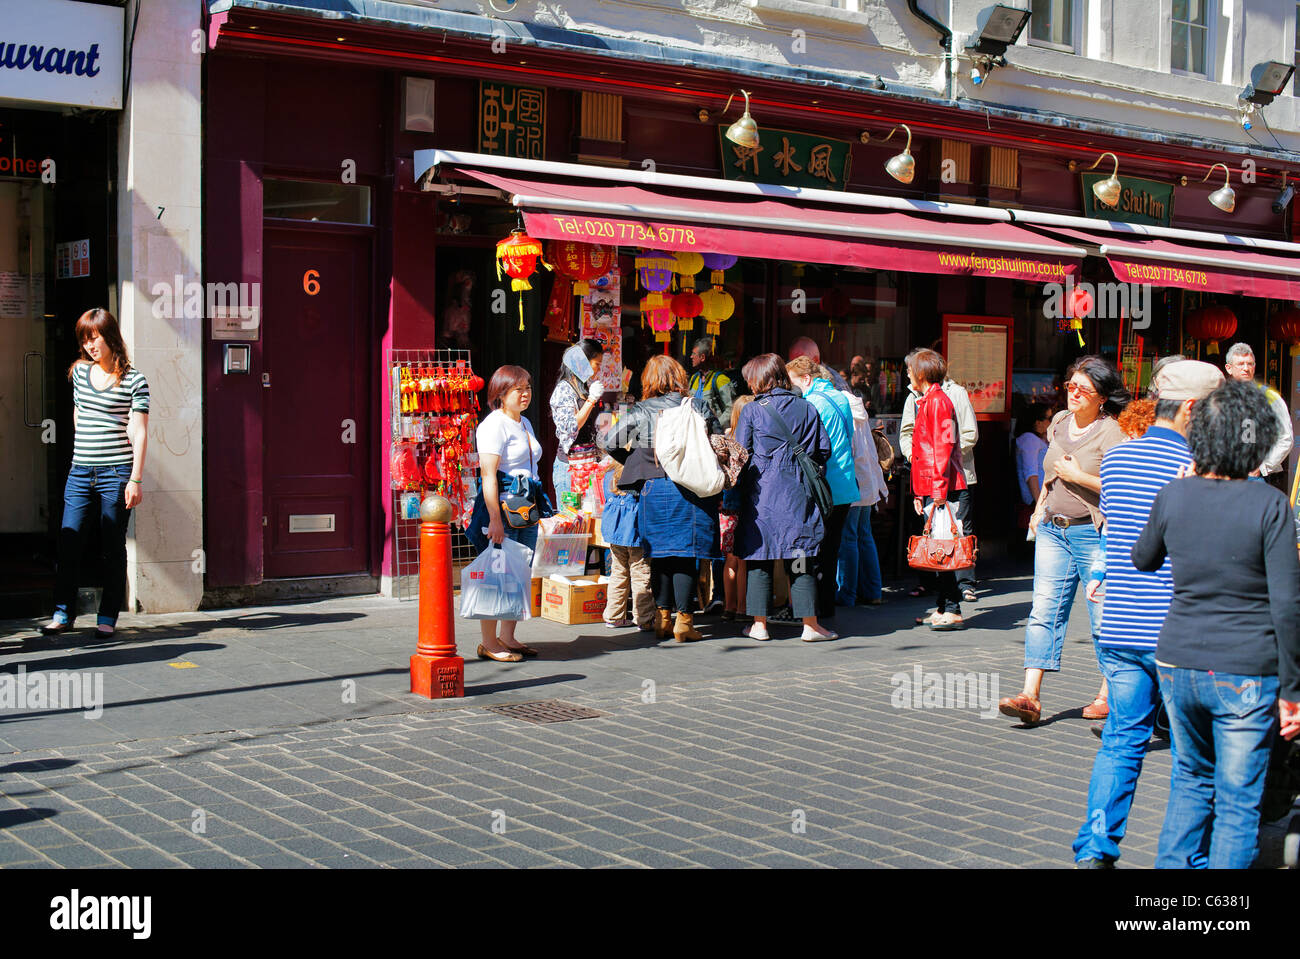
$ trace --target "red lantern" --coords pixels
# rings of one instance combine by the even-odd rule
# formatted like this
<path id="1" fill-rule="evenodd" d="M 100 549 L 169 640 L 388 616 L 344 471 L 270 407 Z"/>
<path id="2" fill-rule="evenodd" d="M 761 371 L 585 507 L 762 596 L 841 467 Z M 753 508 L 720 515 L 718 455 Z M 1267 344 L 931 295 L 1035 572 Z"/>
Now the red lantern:
<path id="1" fill-rule="evenodd" d="M 1230 338 L 1237 330 L 1237 318 L 1229 308 L 1221 305 L 1211 305 L 1194 310 L 1186 316 L 1185 325 L 1187 333 L 1196 340 L 1209 341 L 1206 351 L 1207 355 L 1215 355 L 1219 354 L 1218 340 Z"/>
<path id="2" fill-rule="evenodd" d="M 497 276 L 500 281 L 502 269 L 512 278 L 512 290 L 519 293 L 520 331 L 524 330 L 522 293 L 532 289 L 529 279 L 536 269 L 537 262 L 542 256 L 542 246 L 538 241 L 530 237 L 521 229 L 514 229 L 509 237 L 499 242 L 496 248 Z M 542 265 L 551 270 L 551 268 L 543 259 Z"/>
<path id="3" fill-rule="evenodd" d="M 684 331 L 689 331 L 693 329 L 693 319 L 701 314 L 704 309 L 704 303 L 700 296 L 690 291 L 685 291 L 674 296 L 670 303 L 672 314 L 678 318 L 678 326 Z"/>
<path id="4" fill-rule="evenodd" d="M 1087 288 L 1080 286 L 1075 286 L 1067 306 L 1068 315 L 1073 319 L 1079 321 L 1088 316 L 1093 311 L 1094 303 L 1093 296 Z M 1081 328 L 1081 324 L 1077 328 Z"/>
<path id="5" fill-rule="evenodd" d="M 675 318 L 669 305 L 655 306 L 649 296 L 642 298 L 640 304 L 643 318 L 655 333 L 656 341 L 663 342 L 665 355 L 669 352 L 669 343 Z"/>
<path id="6" fill-rule="evenodd" d="M 578 296 L 585 296 L 589 291 L 589 283 L 609 272 L 616 260 L 616 250 L 610 247 L 565 240 L 552 242 L 551 250 L 555 271 L 573 282 L 573 293 Z"/>
<path id="7" fill-rule="evenodd" d="M 1273 339 L 1289 344 L 1289 354 L 1293 356 L 1300 355 L 1300 311 L 1292 306 L 1278 311 L 1269 321 L 1269 336 Z"/>

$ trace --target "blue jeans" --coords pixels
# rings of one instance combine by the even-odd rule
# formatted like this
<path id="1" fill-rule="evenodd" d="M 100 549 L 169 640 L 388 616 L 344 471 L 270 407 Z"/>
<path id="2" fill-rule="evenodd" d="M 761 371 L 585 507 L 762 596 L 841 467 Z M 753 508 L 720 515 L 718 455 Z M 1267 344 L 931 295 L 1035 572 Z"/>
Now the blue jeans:
<path id="1" fill-rule="evenodd" d="M 557 458 L 553 467 L 553 482 L 556 507 L 560 506 L 560 497 L 563 492 L 572 491 L 569 470 L 569 464 L 567 460 L 561 460 Z"/>
<path id="2" fill-rule="evenodd" d="M 1087 819 L 1081 827 L 1073 846 L 1076 861 L 1089 858 L 1113 861 L 1120 857 L 1119 844 L 1125 834 L 1127 821 L 1149 741 L 1153 731 L 1160 695 L 1154 651 L 1097 646 L 1099 664 L 1108 683 L 1109 713 L 1104 729 L 1101 748 L 1096 756 L 1088 792 Z"/>
<path id="3" fill-rule="evenodd" d="M 840 605 L 853 606 L 859 600 L 878 599 L 882 597 L 882 580 L 876 545 L 871 525 L 872 506 L 852 506 L 849 511 L 842 535 L 838 559 L 837 581 L 838 591 L 836 600 Z"/>
<path id="4" fill-rule="evenodd" d="M 1086 582 L 1091 572 L 1104 570 L 1104 553 L 1098 531 L 1090 522 L 1061 529 L 1046 520 L 1038 524 L 1035 542 L 1035 565 L 1032 608 L 1026 628 L 1024 667 L 1059 672 L 1068 619 L 1081 581 Z M 1101 613 L 1101 603 L 1090 603 L 1086 600 L 1094 645 L 1098 637 Z"/>
<path id="5" fill-rule="evenodd" d="M 132 470 L 131 464 L 98 467 L 73 464 L 66 480 L 55 590 L 54 622 L 72 625 L 76 618 L 84 529 L 97 499 L 100 528 L 100 544 L 104 581 L 97 621 L 98 625 L 115 626 L 123 602 L 126 565 L 125 533 L 129 517 L 124 500 L 125 489 Z"/>
<path id="6" fill-rule="evenodd" d="M 1272 740 L 1278 723 L 1275 710 L 1279 686 L 1278 676 L 1253 676 L 1159 666 L 1159 684 L 1170 718 L 1171 740 L 1175 750 L 1170 793 L 1155 865 L 1163 868 L 1250 868 L 1257 855 L 1262 802 Z"/>

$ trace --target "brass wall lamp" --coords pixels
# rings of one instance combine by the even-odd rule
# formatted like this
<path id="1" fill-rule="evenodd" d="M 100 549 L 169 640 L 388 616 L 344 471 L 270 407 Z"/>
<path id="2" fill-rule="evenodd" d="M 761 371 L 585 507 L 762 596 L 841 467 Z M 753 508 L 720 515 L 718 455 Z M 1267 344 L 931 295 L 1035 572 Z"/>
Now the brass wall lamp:
<path id="1" fill-rule="evenodd" d="M 885 166 L 887 173 L 896 180 L 905 184 L 909 184 L 913 181 L 915 172 L 915 161 L 910 151 L 912 136 L 910 128 L 905 124 L 897 124 L 881 142 L 888 142 L 900 127 L 907 132 L 907 140 L 904 150 L 888 160 Z"/>
<path id="2" fill-rule="evenodd" d="M 1093 192 L 1099 202 L 1105 206 L 1112 209 L 1118 206 L 1119 201 L 1122 190 L 1122 186 L 1117 176 L 1118 168 L 1118 158 L 1114 153 L 1105 152 L 1090 166 L 1083 169 L 1084 173 L 1096 168 L 1105 157 L 1110 156 L 1114 161 L 1114 168 L 1109 178 L 1095 182 L 1092 187 Z M 1073 172 L 1080 170 L 1079 162 L 1071 160 L 1068 167 Z"/>

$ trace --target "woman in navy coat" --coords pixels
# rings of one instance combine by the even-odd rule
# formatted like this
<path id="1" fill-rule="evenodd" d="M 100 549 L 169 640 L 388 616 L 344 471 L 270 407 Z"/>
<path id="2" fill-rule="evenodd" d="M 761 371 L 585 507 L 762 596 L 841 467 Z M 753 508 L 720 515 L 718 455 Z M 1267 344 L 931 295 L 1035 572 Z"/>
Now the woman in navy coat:
<path id="1" fill-rule="evenodd" d="M 771 353 L 755 357 L 741 371 L 755 399 L 741 411 L 735 438 L 751 455 L 738 481 L 741 503 L 735 534 L 735 554 L 747 561 L 747 613 L 755 619 L 744 635 L 757 640 L 768 640 L 767 619 L 771 611 L 774 564 L 783 560 L 789 581 L 793 614 L 804 622 L 803 641 L 814 642 L 836 639 L 838 635 L 820 625 L 817 618 L 817 557 L 825 532 L 825 518 L 804 489 L 794 454 L 774 416 L 780 416 L 789 432 L 822 469 L 832 452 L 828 435 L 814 407 L 793 392 L 782 357 Z"/>

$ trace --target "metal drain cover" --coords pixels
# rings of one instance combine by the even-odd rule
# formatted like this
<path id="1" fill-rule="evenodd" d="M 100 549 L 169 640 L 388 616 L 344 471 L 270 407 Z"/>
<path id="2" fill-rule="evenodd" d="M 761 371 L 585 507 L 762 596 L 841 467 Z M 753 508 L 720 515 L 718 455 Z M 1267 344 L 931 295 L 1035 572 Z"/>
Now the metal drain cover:
<path id="1" fill-rule="evenodd" d="M 595 710 L 555 700 L 543 700 L 539 701 L 484 707 L 489 711 L 534 724 L 545 724 L 600 717 L 607 714 Z"/>

